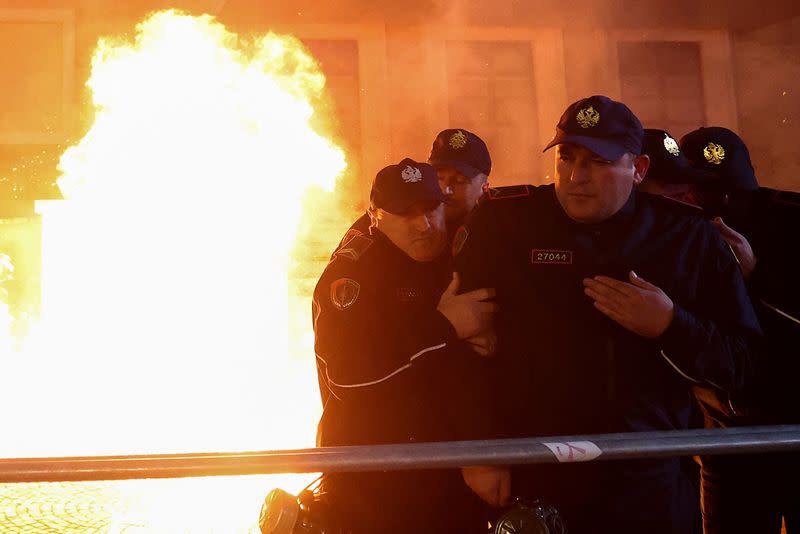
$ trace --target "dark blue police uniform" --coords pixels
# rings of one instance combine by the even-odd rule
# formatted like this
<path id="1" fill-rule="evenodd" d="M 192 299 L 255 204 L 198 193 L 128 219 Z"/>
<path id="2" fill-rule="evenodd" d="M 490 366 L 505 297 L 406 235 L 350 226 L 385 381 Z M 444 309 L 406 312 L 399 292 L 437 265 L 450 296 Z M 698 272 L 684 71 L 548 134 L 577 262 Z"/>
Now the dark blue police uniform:
<path id="1" fill-rule="evenodd" d="M 356 231 L 348 232 L 319 280 L 314 293 L 313 314 L 318 375 L 324 410 L 318 429 L 318 446 L 387 444 L 467 439 L 475 430 L 470 420 L 485 406 L 478 393 L 481 383 L 477 378 L 482 362 L 475 353 L 466 354 L 452 324 L 435 308 L 452 275 L 449 251 L 433 262 L 416 262 L 376 228 L 369 235 Z M 354 534 L 391 533 L 434 533 L 443 532 L 486 533 L 486 516 L 482 502 L 465 484 L 458 469 L 360 473 L 327 474 L 322 484 L 348 531 Z"/>
<path id="2" fill-rule="evenodd" d="M 692 408 L 691 385 L 701 384 L 724 391 L 741 389 L 752 369 L 751 340 L 761 333 L 734 257 L 711 225 L 673 201 L 634 192 L 619 212 L 599 224 L 580 224 L 570 219 L 561 208 L 553 186 L 502 188 L 494 191 L 480 204 L 456 239 L 456 270 L 461 273 L 464 291 L 479 287 L 496 287 L 499 310 L 495 323 L 499 343 L 494 368 L 494 436 L 511 437 L 680 429 L 687 428 Z M 548 499 L 561 509 L 571 533 L 674 533 L 691 531 L 696 509 L 688 476 L 677 457 L 665 459 L 528 467 L 511 475 L 515 493 Z M 583 291 L 582 279 L 602 274 L 625 281 L 630 270 L 659 287 L 674 301 L 674 319 L 658 339 L 647 339 L 631 333 L 597 311 Z"/>
<path id="3" fill-rule="evenodd" d="M 760 360 L 755 381 L 732 399 L 721 399 L 706 392 L 698 396 L 706 416 L 706 425 L 710 427 L 763 424 L 800 424 L 800 397 L 796 392 L 796 381 L 800 373 L 800 360 L 797 356 L 800 343 L 800 285 L 796 279 L 800 264 L 800 251 L 791 243 L 800 218 L 800 194 L 759 187 L 746 145 L 740 137 L 726 128 L 711 127 L 694 130 L 681 139 L 681 146 L 696 167 L 711 176 L 695 184 L 693 193 L 709 217 L 721 216 L 725 223 L 747 239 L 757 259 L 756 265 L 747 282 L 747 288 L 765 335 L 763 356 Z M 706 534 L 738 532 L 781 533 L 783 518 L 788 534 L 800 534 L 800 457 L 796 454 L 762 454 L 758 455 L 702 457 L 703 512 Z"/>

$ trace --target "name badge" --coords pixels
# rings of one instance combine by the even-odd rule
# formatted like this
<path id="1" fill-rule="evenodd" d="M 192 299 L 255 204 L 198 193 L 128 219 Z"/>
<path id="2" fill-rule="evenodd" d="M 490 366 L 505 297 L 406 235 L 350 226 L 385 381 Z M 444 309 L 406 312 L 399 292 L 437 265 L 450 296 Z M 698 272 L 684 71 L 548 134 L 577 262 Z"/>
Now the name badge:
<path id="1" fill-rule="evenodd" d="M 531 254 L 531 262 L 534 264 L 560 264 L 565 265 L 573 263 L 573 252 L 568 250 L 542 249 L 532 249 Z"/>
<path id="2" fill-rule="evenodd" d="M 401 288 L 397 288 L 397 295 L 398 299 L 402 302 L 409 302 L 414 301 L 419 299 L 421 295 L 421 291 L 415 288 L 410 288 L 405 287 Z"/>

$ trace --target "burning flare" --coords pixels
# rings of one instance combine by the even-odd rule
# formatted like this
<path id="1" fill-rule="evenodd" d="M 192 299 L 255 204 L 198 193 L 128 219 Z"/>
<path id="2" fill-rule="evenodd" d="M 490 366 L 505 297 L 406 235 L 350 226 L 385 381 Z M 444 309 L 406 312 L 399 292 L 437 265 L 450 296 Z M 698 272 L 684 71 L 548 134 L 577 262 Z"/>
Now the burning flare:
<path id="1" fill-rule="evenodd" d="M 94 124 L 82 140 L 62 154 L 59 184 L 67 200 L 37 203 L 43 218 L 41 315 L 19 350 L 8 350 L 8 339 L 0 339 L 7 376 L 0 397 L 5 407 L 4 427 L 13 430 L 0 446 L 0 457 L 275 449 L 313 446 L 315 427 L 320 411 L 310 335 L 310 307 L 287 273 L 304 209 L 318 216 L 321 208 L 307 203 L 314 189 L 331 191 L 347 165 L 342 150 L 310 126 L 325 78 L 297 39 L 271 34 L 246 42 L 208 16 L 191 17 L 172 10 L 153 14 L 138 26 L 134 42 L 100 40 L 89 80 L 95 106 Z M 290 354 L 290 339 L 302 340 L 302 357 Z M 304 309 L 302 322 L 291 319 L 290 309 Z"/>

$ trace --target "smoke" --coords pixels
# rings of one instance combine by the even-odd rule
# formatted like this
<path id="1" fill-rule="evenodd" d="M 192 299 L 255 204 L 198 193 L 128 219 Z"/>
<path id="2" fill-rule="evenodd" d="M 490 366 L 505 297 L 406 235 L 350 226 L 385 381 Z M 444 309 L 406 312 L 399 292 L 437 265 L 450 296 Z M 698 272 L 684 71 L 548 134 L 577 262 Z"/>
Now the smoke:
<path id="1" fill-rule="evenodd" d="M 797 37 L 800 33 L 800 16 L 767 27 L 735 34 L 734 39 L 735 70 L 740 134 L 748 146 L 760 184 L 776 188 L 800 191 L 800 152 L 797 148 L 795 131 L 800 122 L 800 88 L 796 82 L 800 77 L 800 42 Z"/>

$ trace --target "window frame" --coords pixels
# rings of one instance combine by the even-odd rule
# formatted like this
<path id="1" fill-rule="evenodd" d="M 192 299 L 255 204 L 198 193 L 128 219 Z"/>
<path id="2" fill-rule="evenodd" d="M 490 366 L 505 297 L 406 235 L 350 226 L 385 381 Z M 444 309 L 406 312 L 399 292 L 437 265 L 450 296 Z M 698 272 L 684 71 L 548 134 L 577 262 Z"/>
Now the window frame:
<path id="1" fill-rule="evenodd" d="M 567 105 L 567 92 L 563 29 L 546 27 L 540 28 L 512 28 L 504 27 L 448 26 L 443 28 L 435 27 L 428 28 L 427 47 L 429 59 L 427 65 L 429 79 L 434 80 L 436 85 L 431 92 L 432 96 L 427 100 L 427 116 L 431 131 L 440 131 L 444 122 L 449 123 L 449 95 L 447 75 L 447 41 L 456 41 L 528 42 L 531 48 L 533 89 L 536 100 L 535 108 L 537 129 L 537 137 L 533 140 L 543 148 L 551 139 L 560 116 Z M 530 170 L 528 182 L 535 184 L 547 182 L 552 165 L 551 156 L 537 152 L 534 156 L 535 168 Z"/>
<path id="2" fill-rule="evenodd" d="M 53 145 L 65 143 L 70 137 L 74 123 L 75 95 L 75 78 L 76 36 L 74 11 L 70 9 L 14 9 L 0 8 L 0 23 L 60 23 L 62 30 L 62 70 L 63 74 L 61 91 L 62 105 L 62 117 L 60 127 L 52 132 L 32 131 L 25 130 L 0 132 L 0 144 L 9 145 Z"/>
<path id="3" fill-rule="evenodd" d="M 361 131 L 360 141 L 361 155 L 360 167 L 362 171 L 360 177 L 362 190 L 368 192 L 373 170 L 382 168 L 388 164 L 391 154 L 391 146 L 387 88 L 388 68 L 387 63 L 385 26 L 381 24 L 292 24 L 290 25 L 271 25 L 268 30 L 278 33 L 291 35 L 299 39 L 320 40 L 350 40 L 356 42 L 358 51 L 359 116 Z"/>
<path id="4" fill-rule="evenodd" d="M 693 30 L 664 28 L 666 29 L 646 29 L 635 32 L 627 30 L 613 30 L 608 33 L 608 44 L 607 48 L 608 70 L 612 74 L 610 82 L 616 95 L 621 95 L 621 83 L 619 65 L 619 42 L 649 42 L 656 41 L 679 42 L 695 42 L 699 44 L 700 52 L 701 77 L 703 85 L 705 120 L 705 125 L 716 125 L 738 130 L 738 111 L 736 101 L 731 39 L 729 31 L 717 30 Z"/>

